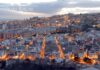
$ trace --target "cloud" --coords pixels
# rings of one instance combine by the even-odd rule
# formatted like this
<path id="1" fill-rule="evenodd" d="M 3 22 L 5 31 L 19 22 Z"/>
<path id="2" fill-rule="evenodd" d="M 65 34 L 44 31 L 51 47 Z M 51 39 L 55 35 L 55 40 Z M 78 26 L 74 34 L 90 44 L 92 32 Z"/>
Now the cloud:
<path id="1" fill-rule="evenodd" d="M 57 1 L 45 3 L 34 3 L 24 6 L 14 6 L 11 8 L 15 10 L 19 10 L 22 11 L 20 10 L 27 12 L 35 12 L 42 13 L 51 14 L 55 14 L 57 12 L 61 11 L 61 9 L 66 8 L 74 8 L 79 7 L 84 9 L 85 8 L 89 8 L 100 7 L 100 0 L 95 0 L 97 1 L 91 0 L 57 0 Z"/>
<path id="2" fill-rule="evenodd" d="M 61 8 L 65 7 L 66 5 L 67 4 L 63 1 L 53 1 L 55 2 L 42 3 L 33 3 L 29 5 L 23 6 L 17 6 L 16 9 L 14 5 L 12 8 L 12 9 L 16 10 L 20 10 L 30 12 L 34 12 L 43 13 L 52 14 L 61 10 Z"/>
<path id="3" fill-rule="evenodd" d="M 0 9 L 0 18 L 3 19 L 22 19 L 29 18 L 35 16 L 42 16 L 47 14 L 38 13 L 32 12 L 27 12 L 19 11 L 11 10 L 5 9 L 7 10 L 3 9 Z"/>
<path id="4" fill-rule="evenodd" d="M 61 11 L 57 12 L 57 14 L 61 14 L 72 13 L 77 14 L 84 13 L 82 14 L 87 13 L 100 13 L 100 7 L 92 8 L 81 8 L 77 7 L 75 8 L 62 8 Z"/>
<path id="5" fill-rule="evenodd" d="M 100 0 L 96 1 L 90 0 L 77 0 L 77 3 L 72 5 L 72 7 L 76 7 L 87 8 L 88 7 L 89 8 L 100 7 Z"/>

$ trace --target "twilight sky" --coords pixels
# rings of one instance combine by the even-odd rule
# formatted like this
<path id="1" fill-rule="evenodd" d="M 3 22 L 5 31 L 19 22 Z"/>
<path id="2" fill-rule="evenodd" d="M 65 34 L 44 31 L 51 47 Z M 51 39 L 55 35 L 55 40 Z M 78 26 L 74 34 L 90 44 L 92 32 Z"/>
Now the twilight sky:
<path id="1" fill-rule="evenodd" d="M 34 16 L 48 16 L 60 14 L 75 13 L 73 14 L 86 13 L 99 13 L 100 11 L 100 0 L 0 0 L 0 20 L 1 18 L 4 19 L 21 19 L 28 18 Z"/>

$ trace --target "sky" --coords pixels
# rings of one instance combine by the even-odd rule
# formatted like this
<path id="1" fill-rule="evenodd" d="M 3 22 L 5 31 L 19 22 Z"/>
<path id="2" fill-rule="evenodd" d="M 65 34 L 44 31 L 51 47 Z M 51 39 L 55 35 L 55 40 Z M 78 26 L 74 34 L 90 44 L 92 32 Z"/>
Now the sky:
<path id="1" fill-rule="evenodd" d="M 7 3 L 14 4 L 27 3 L 39 3 L 44 2 L 48 2 L 57 1 L 55 0 L 0 0 L 0 3 Z"/>
<path id="2" fill-rule="evenodd" d="M 0 20 L 1 18 L 4 19 L 22 19 L 29 18 L 35 16 L 46 16 L 44 17 L 49 16 L 62 14 L 75 13 L 73 14 L 88 13 L 99 13 L 100 11 L 100 0 L 0 0 Z"/>

